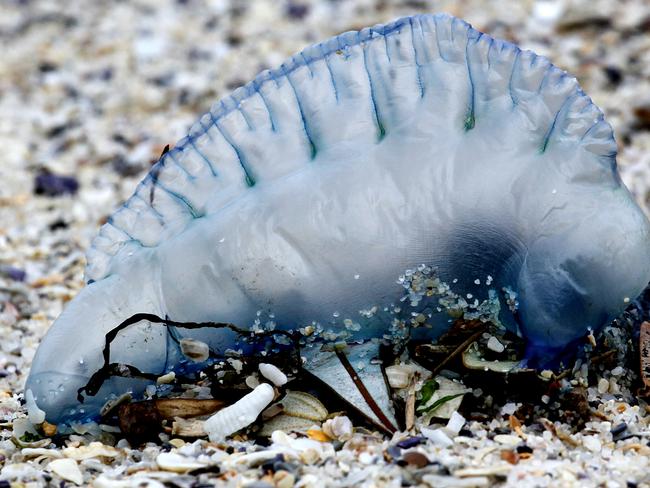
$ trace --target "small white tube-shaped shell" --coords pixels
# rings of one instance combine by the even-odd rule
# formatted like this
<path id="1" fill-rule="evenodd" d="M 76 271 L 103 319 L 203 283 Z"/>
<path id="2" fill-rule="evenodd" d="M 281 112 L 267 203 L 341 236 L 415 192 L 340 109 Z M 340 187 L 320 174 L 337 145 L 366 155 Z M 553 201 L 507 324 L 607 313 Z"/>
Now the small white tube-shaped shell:
<path id="1" fill-rule="evenodd" d="M 260 363 L 258 367 L 260 372 L 263 376 L 277 386 L 281 386 L 287 383 L 288 380 L 286 375 L 278 368 L 275 365 L 266 363 Z"/>
<path id="2" fill-rule="evenodd" d="M 251 392 L 232 405 L 221 410 L 207 420 L 204 425 L 204 430 L 208 435 L 211 442 L 221 442 L 229 435 L 242 429 L 253 423 L 260 414 L 271 402 L 274 398 L 275 392 L 273 387 L 267 383 L 263 383 L 258 386 Z"/>

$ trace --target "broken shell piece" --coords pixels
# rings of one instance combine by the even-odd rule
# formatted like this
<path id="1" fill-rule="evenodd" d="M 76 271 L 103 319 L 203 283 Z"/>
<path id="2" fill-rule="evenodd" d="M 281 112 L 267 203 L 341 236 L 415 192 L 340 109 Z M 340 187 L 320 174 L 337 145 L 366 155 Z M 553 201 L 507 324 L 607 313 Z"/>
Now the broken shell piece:
<path id="1" fill-rule="evenodd" d="M 265 421 L 263 426 L 259 433 L 260 436 L 265 437 L 271 437 L 275 431 L 281 431 L 286 433 L 293 432 L 305 433 L 310 429 L 318 425 L 317 423 L 311 420 L 298 417 L 293 417 L 285 414 L 281 414 L 275 416 L 267 421 Z"/>
<path id="2" fill-rule="evenodd" d="M 261 374 L 267 379 L 277 386 L 282 386 L 287 383 L 288 380 L 287 377 L 279 368 L 272 364 L 264 363 L 260 363 L 258 367 Z"/>
<path id="3" fill-rule="evenodd" d="M 245 383 L 249 388 L 254 389 L 260 384 L 257 374 L 251 374 L 246 377 L 245 382 Z"/>
<path id="4" fill-rule="evenodd" d="M 472 343 L 462 354 L 462 361 L 464 366 L 468 369 L 475 370 L 490 371 L 503 374 L 510 373 L 519 373 L 528 372 L 531 370 L 519 368 L 520 360 L 511 361 L 487 361 L 481 356 L 476 343 Z"/>
<path id="5" fill-rule="evenodd" d="M 176 417 L 172 425 L 172 435 L 183 437 L 204 437 L 206 434 L 204 428 L 204 421 L 195 419 L 187 420 L 180 417 Z"/>
<path id="6" fill-rule="evenodd" d="M 263 410 L 273 401 L 275 394 L 273 387 L 266 383 L 262 383 L 251 392 L 232 405 L 221 410 L 207 420 L 204 425 L 204 429 L 212 442 L 221 442 L 229 435 L 242 429 L 253 423 Z"/>
<path id="7" fill-rule="evenodd" d="M 194 417 L 211 414 L 227 405 L 224 401 L 213 399 L 172 398 L 166 399 L 158 399 L 152 401 L 162 418 L 169 419 L 177 417 L 186 418 Z"/>
<path id="8" fill-rule="evenodd" d="M 352 437 L 353 431 L 353 427 L 350 419 L 346 416 L 338 416 L 327 420 L 323 425 L 322 429 L 325 434 L 331 438 L 342 441 L 348 440 Z"/>
<path id="9" fill-rule="evenodd" d="M 106 416 L 123 403 L 131 401 L 132 397 L 131 392 L 126 392 L 121 395 L 116 397 L 111 398 L 105 402 L 103 406 L 100 411 L 100 416 L 105 417 Z"/>
<path id="10" fill-rule="evenodd" d="M 413 368 L 406 365 L 401 364 L 399 365 L 395 365 L 385 368 L 386 377 L 390 386 L 395 389 L 399 389 L 406 388 L 409 384 L 413 375 Z"/>
<path id="11" fill-rule="evenodd" d="M 206 464 L 198 462 L 196 460 L 188 458 L 174 452 L 163 452 L 157 455 L 156 461 L 157 465 L 164 470 L 179 473 L 186 473 L 190 471 L 202 468 L 206 466 Z"/>
<path id="12" fill-rule="evenodd" d="M 83 476 L 77 464 L 77 462 L 72 459 L 67 458 L 65 459 L 57 459 L 50 462 L 48 466 L 52 472 L 64 480 L 80 485 L 83 483 Z"/>
<path id="13" fill-rule="evenodd" d="M 461 415 L 458 412 L 454 411 L 451 416 L 445 428 L 445 432 L 446 431 L 453 436 L 457 436 L 460 431 L 465 424 L 467 420 Z"/>
<path id="14" fill-rule="evenodd" d="M 111 446 L 106 445 L 100 442 L 91 442 L 88 446 L 70 447 L 64 448 L 62 452 L 65 457 L 78 461 L 96 458 L 117 458 L 121 452 L 117 449 Z"/>
<path id="15" fill-rule="evenodd" d="M 180 340 L 180 346 L 182 354 L 189 359 L 195 362 L 203 362 L 207 360 L 209 356 L 209 346 L 205 343 L 201 341 L 189 338 L 184 338 Z"/>
<path id="16" fill-rule="evenodd" d="M 504 351 L 505 350 L 505 346 L 494 336 L 490 336 L 490 337 L 487 343 L 487 348 L 495 352 L 500 353 Z"/>
<path id="17" fill-rule="evenodd" d="M 432 444 L 438 445 L 444 447 L 448 447 L 453 445 L 453 441 L 449 437 L 442 429 L 431 429 L 423 427 L 420 430 L 421 434 L 434 443 Z"/>
<path id="18" fill-rule="evenodd" d="M 307 419 L 314 421 L 321 422 L 327 418 L 328 412 L 324 405 L 319 400 L 313 396 L 304 392 L 289 390 L 280 402 L 283 406 L 285 415 Z"/>
<path id="19" fill-rule="evenodd" d="M 168 373 L 157 378 L 156 383 L 159 384 L 168 384 L 172 383 L 175 379 L 175 372 L 172 371 Z"/>

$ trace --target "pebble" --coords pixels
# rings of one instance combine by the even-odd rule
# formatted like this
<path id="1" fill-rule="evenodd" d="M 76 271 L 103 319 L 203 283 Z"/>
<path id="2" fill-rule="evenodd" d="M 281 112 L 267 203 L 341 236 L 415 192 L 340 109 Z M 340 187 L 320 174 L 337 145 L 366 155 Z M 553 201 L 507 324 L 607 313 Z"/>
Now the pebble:
<path id="1" fill-rule="evenodd" d="M 402 454 L 402 461 L 408 465 L 418 468 L 423 468 L 429 464 L 429 459 L 425 455 L 418 451 L 407 451 Z"/>

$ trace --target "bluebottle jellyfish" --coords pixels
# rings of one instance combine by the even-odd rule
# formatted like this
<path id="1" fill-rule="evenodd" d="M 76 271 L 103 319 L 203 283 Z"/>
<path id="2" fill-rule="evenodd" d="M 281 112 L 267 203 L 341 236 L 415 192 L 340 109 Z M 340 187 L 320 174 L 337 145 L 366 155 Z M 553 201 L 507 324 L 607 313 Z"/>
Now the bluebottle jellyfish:
<path id="1" fill-rule="evenodd" d="M 368 392 L 382 404 L 385 386 L 379 370 L 369 361 L 381 341 L 407 337 L 433 338 L 449 326 L 450 312 L 489 316 L 527 340 L 529 361 L 548 359 L 616 317 L 650 280 L 649 223 L 616 173 L 616 145 L 610 125 L 573 78 L 541 56 L 481 33 L 450 15 L 420 15 L 340 35 L 304 50 L 275 70 L 266 71 L 213 106 L 152 169 L 125 204 L 110 217 L 88 250 L 87 284 L 51 327 L 36 354 L 26 388 L 53 423 L 94 418 L 105 400 L 128 389 L 138 395 L 148 383 L 140 378 L 111 377 L 80 404 L 76 394 L 102 365 L 106 333 L 135 314 L 149 314 L 179 322 L 226 322 L 248 330 L 303 331 L 306 368 L 342 389 L 348 381 L 340 365 L 358 372 Z M 145 319 L 115 334 L 110 359 L 158 375 L 182 363 L 177 340 L 191 338 L 207 343 L 213 356 L 232 350 L 250 351 L 233 329 L 166 327 Z M 348 344 L 347 353 L 322 347 L 331 342 Z"/>

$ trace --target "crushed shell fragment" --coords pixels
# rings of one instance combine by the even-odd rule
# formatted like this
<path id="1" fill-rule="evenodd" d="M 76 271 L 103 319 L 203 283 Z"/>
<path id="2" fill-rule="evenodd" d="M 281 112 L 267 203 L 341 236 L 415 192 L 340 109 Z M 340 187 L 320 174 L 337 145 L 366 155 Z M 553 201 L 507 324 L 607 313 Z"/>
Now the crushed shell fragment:
<path id="1" fill-rule="evenodd" d="M 413 373 L 413 368 L 405 365 L 393 365 L 385 368 L 386 377 L 390 386 L 395 389 L 401 389 L 406 388 L 409 384 L 411 380 Z"/>
<path id="2" fill-rule="evenodd" d="M 78 466 L 77 462 L 72 459 L 66 458 L 62 459 L 58 459 L 51 461 L 48 465 L 52 472 L 64 480 L 80 485 L 83 483 L 83 476 Z"/>
<path id="3" fill-rule="evenodd" d="M 328 420 L 323 424 L 322 431 L 329 437 L 341 441 L 349 440 L 352 436 L 353 432 L 353 428 L 352 423 L 347 416 L 338 416 Z"/>
<path id="4" fill-rule="evenodd" d="M 205 343 L 201 341 L 194 339 L 188 338 L 184 338 L 180 340 L 180 346 L 182 354 L 192 361 L 197 362 L 203 362 L 207 360 L 209 356 L 209 346 Z"/>

